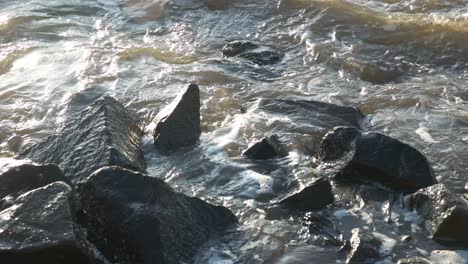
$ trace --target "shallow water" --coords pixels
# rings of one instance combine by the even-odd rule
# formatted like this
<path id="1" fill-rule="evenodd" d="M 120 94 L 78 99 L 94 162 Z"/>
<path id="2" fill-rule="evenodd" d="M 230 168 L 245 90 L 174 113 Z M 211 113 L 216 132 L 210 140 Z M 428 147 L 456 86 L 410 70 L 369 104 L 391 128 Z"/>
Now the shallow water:
<path id="1" fill-rule="evenodd" d="M 341 0 L 119 0 L 0 0 L 0 159 L 6 163 L 23 147 L 57 131 L 83 108 L 104 94 L 114 96 L 148 120 L 148 132 L 155 126 L 151 122 L 159 110 L 170 101 L 181 88 L 192 82 L 199 84 L 202 98 L 202 142 L 194 149 L 163 157 L 153 150 L 150 138 L 145 138 L 144 145 L 150 174 L 163 178 L 178 190 L 230 208 L 239 218 L 242 226 L 207 244 L 195 259 L 195 263 L 299 263 L 314 260 L 324 263 L 344 262 L 344 257 L 333 248 L 320 248 L 312 245 L 313 239 L 298 217 L 266 219 L 265 205 L 312 181 L 318 172 L 313 169 L 311 158 L 301 145 L 292 150 L 287 158 L 263 163 L 252 163 L 238 156 L 249 143 L 270 133 L 275 124 L 289 125 L 283 116 L 244 114 L 239 110 L 242 104 L 259 97 L 310 99 L 358 107 L 367 115 L 366 129 L 378 131 L 410 144 L 426 155 L 434 167 L 438 179 L 457 192 L 462 192 L 468 177 L 468 87 L 468 1 L 416 0 L 345 1 Z M 406 255 L 429 256 L 431 250 L 443 247 L 427 240 L 425 231 L 416 233 L 410 246 L 399 244 L 399 237 L 417 231 L 419 218 L 396 206 L 393 211 L 394 225 L 386 222 L 382 203 L 369 204 L 347 203 L 352 195 L 337 187 L 339 204 L 344 206 L 329 209 L 330 218 L 344 230 L 357 226 L 364 226 L 380 234 L 387 243 L 386 264 Z M 223 58 L 220 50 L 226 42 L 245 39 L 255 41 L 285 53 L 280 64 L 260 67 L 245 61 Z"/>

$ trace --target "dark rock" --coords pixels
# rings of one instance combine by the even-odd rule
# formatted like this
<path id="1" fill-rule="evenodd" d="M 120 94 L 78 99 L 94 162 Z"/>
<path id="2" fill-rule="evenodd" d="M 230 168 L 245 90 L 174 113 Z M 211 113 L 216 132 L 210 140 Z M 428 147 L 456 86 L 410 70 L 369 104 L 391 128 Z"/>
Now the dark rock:
<path id="1" fill-rule="evenodd" d="M 200 102 L 199 87 L 194 84 L 190 84 L 187 88 L 182 91 L 169 105 L 160 112 L 156 118 L 157 125 L 154 134 L 154 143 L 157 148 L 162 151 L 165 152 L 179 148 L 189 146 L 195 144 L 198 140 L 201 133 L 200 122 Z"/>
<path id="2" fill-rule="evenodd" d="M 55 165 L 51 164 L 43 165 L 43 166 L 28 164 L 24 164 L 12 168 L 0 175 L 0 199 L 8 195 L 15 195 L 21 192 L 24 192 L 44 186 L 57 181 L 62 181 L 67 182 L 67 180 L 59 168 Z"/>
<path id="3" fill-rule="evenodd" d="M 352 235 L 350 239 L 350 243 L 351 249 L 348 255 L 346 262 L 349 263 L 357 263 L 361 264 L 368 263 L 374 263 L 381 258 L 380 249 L 382 242 L 375 237 L 368 231 L 361 229 L 357 228 L 352 230 Z"/>
<path id="4" fill-rule="evenodd" d="M 244 155 L 251 159 L 270 159 L 280 157 L 284 157 L 288 155 L 288 154 L 283 148 L 280 143 L 277 135 L 271 135 L 273 136 L 263 138 L 262 140 L 258 141 L 248 148 L 243 154 Z"/>
<path id="5" fill-rule="evenodd" d="M 144 172 L 146 168 L 144 157 L 140 145 L 143 132 L 140 128 L 140 120 L 132 113 L 125 109 L 123 105 L 111 97 L 103 97 L 84 110 L 75 120 L 66 125 L 60 134 L 50 136 L 21 153 L 19 157 L 28 158 L 39 163 L 53 163 L 58 165 L 69 179 L 74 183 L 87 176 L 96 170 L 104 166 L 116 165 L 138 171 Z"/>
<path id="6" fill-rule="evenodd" d="M 97 171 L 78 186 L 83 208 L 82 222 L 88 231 L 88 238 L 111 262 L 124 263 L 174 263 L 189 262 L 199 247 L 213 235 L 222 230 L 231 224 L 237 223 L 236 217 L 226 208 L 209 204 L 197 198 L 191 197 L 175 192 L 162 180 L 118 167 L 107 167 Z"/>
<path id="7" fill-rule="evenodd" d="M 269 122 L 272 120 L 265 120 L 260 124 L 262 128 L 278 135 L 282 142 L 288 142 L 288 149 L 292 146 L 299 148 L 308 147 L 303 151 L 314 154 L 324 134 L 335 126 L 350 126 L 359 128 L 364 115 L 357 108 L 341 106 L 322 102 L 313 101 L 261 98 L 246 104 L 243 108 L 247 114 L 266 116 L 274 115 L 279 117 L 273 122 Z M 264 127 L 268 121 L 270 125 Z"/>
<path id="8" fill-rule="evenodd" d="M 334 203 L 334 198 L 331 185 L 329 181 L 323 178 L 319 178 L 307 187 L 296 193 L 282 200 L 280 203 L 284 205 L 289 208 L 298 210 L 307 211 L 321 210 L 325 208 L 330 204 Z"/>
<path id="9" fill-rule="evenodd" d="M 258 65 L 268 65 L 277 63 L 281 61 L 284 55 L 278 52 L 271 49 L 271 48 L 258 45 L 258 44 L 247 41 L 234 41 L 225 45 L 222 49 L 223 56 L 228 57 L 234 57 L 236 56 L 250 61 Z"/>
<path id="10" fill-rule="evenodd" d="M 431 166 L 425 157 L 418 151 L 410 146 L 399 141 L 379 133 L 371 132 L 364 133 L 352 127 L 338 127 L 329 131 L 322 140 L 317 156 L 323 170 L 326 171 L 338 180 L 362 179 L 379 181 L 391 187 L 399 189 L 403 191 L 415 191 L 420 188 L 426 187 L 437 183 Z"/>
<path id="11" fill-rule="evenodd" d="M 383 62 L 377 63 L 361 61 L 353 58 L 349 58 L 344 61 L 343 66 L 344 70 L 358 77 L 362 80 L 370 82 L 376 84 L 382 84 L 390 82 L 396 81 L 403 75 L 403 71 L 397 67 Z"/>
<path id="12" fill-rule="evenodd" d="M 421 257 L 410 257 L 408 258 L 401 259 L 396 263 L 399 264 L 431 264 L 428 261 Z"/>
<path id="13" fill-rule="evenodd" d="M 342 246 L 347 242 L 343 238 L 342 232 L 338 228 L 330 219 L 330 215 L 325 210 L 318 212 L 308 212 L 301 221 L 302 225 L 308 227 L 309 231 L 311 235 L 308 243 L 323 247 L 328 246 Z"/>
<path id="14" fill-rule="evenodd" d="M 433 239 L 441 243 L 454 244 L 468 244 L 468 202 L 449 191 L 443 184 L 438 184 L 419 190 L 411 196 L 411 208 L 417 211 L 426 221 L 426 227 L 429 231 Z"/>
<path id="15" fill-rule="evenodd" d="M 91 254 L 86 244 L 85 240 L 80 237 L 80 233 L 73 221 L 72 210 L 69 203 L 71 199 L 72 191 L 68 185 L 62 182 L 55 182 L 44 187 L 27 192 L 17 198 L 12 206 L 1 211 L 0 214 L 0 259 L 2 263 L 44 263 L 53 264 L 74 263 L 78 264 L 87 263 L 92 263 L 90 258 Z"/>

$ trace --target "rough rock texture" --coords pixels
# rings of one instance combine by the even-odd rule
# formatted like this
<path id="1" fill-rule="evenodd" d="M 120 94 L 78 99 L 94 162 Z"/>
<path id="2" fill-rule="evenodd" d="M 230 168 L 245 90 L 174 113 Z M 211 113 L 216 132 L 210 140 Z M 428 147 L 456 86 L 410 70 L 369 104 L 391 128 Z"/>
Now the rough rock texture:
<path id="1" fill-rule="evenodd" d="M 375 237 L 369 232 L 362 229 L 357 228 L 352 230 L 352 236 L 350 239 L 350 243 L 351 249 L 348 255 L 346 262 L 349 263 L 357 263 L 361 264 L 368 263 L 374 263 L 381 258 L 380 249 L 382 242 Z"/>
<path id="2" fill-rule="evenodd" d="M 429 262 L 423 258 L 419 257 L 408 257 L 410 258 L 406 258 L 398 260 L 397 264 L 429 264 Z"/>
<path id="3" fill-rule="evenodd" d="M 411 196 L 411 207 L 419 213 L 426 221 L 426 226 L 432 236 L 432 239 L 444 243 L 468 244 L 468 203 L 464 200 L 451 192 L 442 184 L 438 184 L 419 190 Z"/>
<path id="4" fill-rule="evenodd" d="M 270 159 L 280 157 L 284 157 L 288 155 L 288 154 L 283 148 L 280 143 L 277 135 L 271 135 L 270 137 L 266 137 L 256 142 L 245 151 L 242 154 L 251 159 Z"/>
<path id="5" fill-rule="evenodd" d="M 195 144 L 198 140 L 201 133 L 200 122 L 200 102 L 199 87 L 194 84 L 190 84 L 187 88 L 182 91 L 169 105 L 160 112 L 156 118 L 157 125 L 154 132 L 154 143 L 157 149 L 163 152 L 165 152 L 179 148 L 189 146 Z"/>
<path id="6" fill-rule="evenodd" d="M 123 105 L 111 97 L 103 97 L 84 110 L 75 120 L 66 125 L 60 134 L 50 136 L 22 152 L 19 157 L 28 158 L 39 163 L 53 163 L 58 165 L 69 179 L 74 183 L 87 176 L 96 170 L 104 166 L 116 165 L 138 171 L 144 172 L 146 167 L 140 144 L 143 133 L 140 127 L 140 121 L 134 114 L 125 109 Z"/>
<path id="7" fill-rule="evenodd" d="M 324 134 L 334 127 L 339 126 L 351 126 L 360 129 L 361 122 L 364 116 L 358 108 L 342 106 L 327 103 L 314 101 L 260 98 L 256 100 L 248 103 L 243 108 L 248 119 L 256 120 L 255 126 L 261 126 L 261 130 L 267 130 L 274 134 L 278 135 L 282 142 L 288 143 L 287 148 L 308 148 L 303 151 L 314 154 Z"/>
<path id="8" fill-rule="evenodd" d="M 261 46 L 258 44 L 247 41 L 234 41 L 225 45 L 222 49 L 223 56 L 228 57 L 234 57 L 236 56 L 250 61 L 258 65 L 268 65 L 277 63 L 281 61 L 284 55 L 267 47 Z"/>
<path id="9" fill-rule="evenodd" d="M 282 200 L 280 203 L 291 209 L 295 209 L 304 211 L 308 211 L 321 210 L 325 208 L 330 204 L 334 203 L 334 197 L 332 192 L 332 188 L 330 183 L 327 179 L 319 178 L 307 187 L 296 193 Z"/>
<path id="10" fill-rule="evenodd" d="M 172 263 L 189 262 L 200 245 L 206 241 L 212 235 L 237 221 L 236 217 L 227 209 L 221 206 L 214 206 L 196 198 L 189 197 L 174 191 L 162 180 L 118 167 L 107 167 L 97 171 L 78 186 L 78 190 L 81 195 L 81 201 L 83 208 L 82 222 L 87 227 L 89 240 L 112 262 L 125 263 Z"/>
<path id="11" fill-rule="evenodd" d="M 90 263 L 89 253 L 86 249 L 87 247 L 73 221 L 72 212 L 69 202 L 71 198 L 72 190 L 68 185 L 62 182 L 55 182 L 44 187 L 27 192 L 17 198 L 12 206 L 1 211 L 0 216 L 0 257 L 1 263 L 44 263 L 53 264 L 74 263 L 78 264 L 85 263 Z"/>
<path id="12" fill-rule="evenodd" d="M 319 161 L 323 169 L 339 180 L 358 179 L 374 180 L 379 181 L 389 186 L 400 189 L 403 191 L 415 191 L 420 188 L 426 187 L 437 183 L 436 179 L 431 166 L 425 157 L 418 151 L 410 146 L 399 141 L 379 133 L 370 132 L 364 133 L 352 127 L 337 127 L 328 132 L 322 140 L 317 156 Z"/>
<path id="13" fill-rule="evenodd" d="M 347 242 L 343 238 L 341 230 L 330 220 L 330 216 L 326 210 L 323 210 L 318 212 L 308 212 L 301 220 L 301 225 L 308 227 L 309 231 L 311 235 L 308 241 L 308 244 L 312 244 L 323 247 L 330 246 L 341 247 Z"/>
<path id="14" fill-rule="evenodd" d="M 0 175 L 0 199 L 8 195 L 14 195 L 47 185 L 57 181 L 67 181 L 67 180 L 59 168 L 55 165 L 49 164 L 41 166 L 40 165 L 24 164 L 12 168 Z"/>

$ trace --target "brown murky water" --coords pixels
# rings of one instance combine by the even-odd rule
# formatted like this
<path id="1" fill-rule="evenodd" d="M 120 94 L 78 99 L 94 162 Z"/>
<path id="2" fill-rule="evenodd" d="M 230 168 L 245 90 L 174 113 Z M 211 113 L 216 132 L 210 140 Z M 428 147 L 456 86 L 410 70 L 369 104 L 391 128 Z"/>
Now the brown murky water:
<path id="1" fill-rule="evenodd" d="M 257 97 L 292 98 L 310 99 L 359 107 L 367 116 L 368 129 L 381 132 L 408 143 L 424 153 L 431 162 L 439 179 L 455 191 L 462 192 L 468 177 L 468 29 L 468 0 L 414 0 L 349 0 L 153 0 L 0 0 L 0 161 L 6 164 L 24 146 L 53 133 L 96 98 L 105 94 L 114 96 L 148 120 L 148 131 L 155 125 L 150 123 L 160 108 L 172 99 L 180 88 L 191 82 L 199 84 L 202 91 L 202 136 L 200 145 L 191 151 L 165 157 L 154 152 L 148 138 L 144 143 L 150 174 L 167 180 L 178 190 L 227 206 L 237 214 L 242 224 L 240 228 L 207 244 L 194 261 L 198 263 L 311 263 L 335 263 L 344 261 L 336 251 L 310 246 L 310 235 L 297 219 L 266 220 L 262 205 L 287 192 L 295 185 L 308 184 L 316 173 L 311 167 L 310 157 L 298 147 L 287 158 L 260 168 L 238 157 L 239 153 L 253 140 L 269 134 L 270 122 L 283 122 L 274 116 L 244 115 L 238 110 L 242 104 Z M 424 232 L 416 235 L 412 247 L 399 246 L 399 236 L 418 230 L 417 217 L 403 210 L 394 209 L 396 225 L 385 224 L 382 204 L 363 207 L 356 204 L 346 208 L 329 210 L 337 225 L 366 226 L 380 234 L 388 251 L 384 263 L 392 263 L 404 255 L 427 255 L 440 245 L 427 241 Z M 226 42 L 245 39 L 255 41 L 285 53 L 285 58 L 278 64 L 259 67 L 248 62 L 223 58 L 220 49 Z"/>

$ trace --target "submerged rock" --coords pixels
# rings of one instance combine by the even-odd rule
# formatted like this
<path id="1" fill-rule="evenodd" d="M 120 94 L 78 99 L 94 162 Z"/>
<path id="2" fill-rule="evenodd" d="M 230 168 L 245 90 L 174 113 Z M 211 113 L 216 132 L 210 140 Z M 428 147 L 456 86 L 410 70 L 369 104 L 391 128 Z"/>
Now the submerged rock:
<path id="1" fill-rule="evenodd" d="M 247 41 L 234 41 L 225 45 L 222 49 L 223 56 L 228 57 L 239 57 L 250 61 L 258 65 L 268 65 L 277 63 L 281 61 L 284 55 L 267 47 L 261 46 L 255 43 Z"/>
<path id="2" fill-rule="evenodd" d="M 302 225 L 308 227 L 309 231 L 311 235 L 308 241 L 308 243 L 323 247 L 330 246 L 340 247 L 344 246 L 346 242 L 343 238 L 342 232 L 338 228 L 333 222 L 330 217 L 326 210 L 318 212 L 308 212 L 301 221 Z"/>
<path id="3" fill-rule="evenodd" d="M 104 166 L 115 165 L 142 172 L 146 170 L 145 160 L 140 145 L 143 133 L 140 127 L 140 120 L 120 103 L 111 97 L 103 97 L 95 102 L 78 115 L 77 119 L 66 125 L 60 134 L 50 136 L 22 152 L 19 157 L 27 158 L 39 163 L 53 163 L 58 165 L 69 179 L 74 183 L 87 176 L 96 170 Z"/>
<path id="4" fill-rule="evenodd" d="M 333 104 L 315 101 L 297 100 L 274 99 L 268 98 L 260 98 L 250 102 L 243 107 L 246 114 L 251 116 L 249 119 L 257 120 L 266 116 L 270 118 L 266 119 L 260 119 L 256 124 L 263 130 L 267 130 L 278 135 L 282 142 L 288 142 L 288 149 L 292 146 L 299 148 L 307 148 L 303 151 L 314 154 L 324 134 L 335 126 L 351 126 L 360 129 L 361 122 L 364 116 L 359 109 L 352 107 L 341 106 Z M 274 116 L 274 118 L 269 117 Z"/>
<path id="5" fill-rule="evenodd" d="M 88 232 L 88 238 L 111 262 L 124 263 L 174 263 L 189 262 L 201 245 L 208 240 L 210 236 L 237 222 L 236 217 L 225 207 L 211 205 L 197 198 L 190 197 L 176 192 L 162 180 L 118 167 L 107 167 L 97 171 L 78 186 L 83 210 L 82 221 Z"/>
<path id="6" fill-rule="evenodd" d="M 468 245 L 468 202 L 449 191 L 443 184 L 438 184 L 419 190 L 411 196 L 411 208 L 417 211 L 426 221 L 426 227 L 429 231 L 433 239 L 441 243 L 456 244 L 461 244 Z"/>
<path id="7" fill-rule="evenodd" d="M 350 239 L 350 243 L 351 249 L 349 253 L 347 258 L 346 263 L 357 263 L 362 264 L 369 263 L 374 263 L 381 258 L 380 249 L 382 242 L 371 234 L 370 232 L 362 229 L 357 228 L 352 230 L 352 235 Z"/>
<path id="8" fill-rule="evenodd" d="M 57 181 L 67 181 L 67 180 L 61 171 L 56 165 L 50 164 L 44 165 L 22 164 L 22 165 L 14 167 L 0 175 L 0 199 L 8 195 L 13 195 L 24 192 L 44 186 Z"/>
<path id="9" fill-rule="evenodd" d="M 288 155 L 288 154 L 283 148 L 280 143 L 277 135 L 271 135 L 270 137 L 266 137 L 256 142 L 245 151 L 242 154 L 251 159 L 270 159 L 280 157 L 284 157 Z"/>
<path id="10" fill-rule="evenodd" d="M 73 221 L 73 215 L 70 203 L 72 192 L 71 188 L 66 184 L 62 182 L 55 182 L 44 187 L 27 192 L 20 196 L 15 200 L 13 205 L 5 209 L 0 212 L 0 259 L 2 263 L 40 263 L 57 264 L 70 263 L 74 264 L 91 263 L 90 252 L 85 242 Z"/>
<path id="11" fill-rule="evenodd" d="M 200 96 L 199 87 L 194 84 L 190 84 L 187 88 L 182 91 L 169 105 L 160 112 L 156 118 L 157 125 L 154 132 L 154 143 L 157 149 L 165 152 L 179 148 L 189 146 L 195 144 L 198 140 L 201 134 L 200 121 Z"/>
<path id="12" fill-rule="evenodd" d="M 329 131 L 323 138 L 317 155 L 323 169 L 339 180 L 362 179 L 379 181 L 391 187 L 399 189 L 403 191 L 415 191 L 420 188 L 430 186 L 437 183 L 436 179 L 431 166 L 425 157 L 418 151 L 410 146 L 399 141 L 379 133 L 371 132 L 364 133 L 353 127 L 338 127 Z"/>
<path id="13" fill-rule="evenodd" d="M 334 202 L 334 198 L 331 185 L 329 181 L 323 178 L 319 178 L 307 187 L 296 193 L 280 201 L 280 205 L 281 204 L 289 208 L 298 210 L 307 211 L 321 210 L 326 208 L 326 207 Z"/>
<path id="14" fill-rule="evenodd" d="M 370 82 L 376 84 L 382 84 L 390 82 L 397 81 L 399 77 L 403 76 L 403 71 L 397 67 L 389 64 L 383 63 L 378 63 L 366 62 L 352 58 L 347 58 L 343 63 L 343 69 L 348 72 L 358 77 L 362 80 Z"/>

